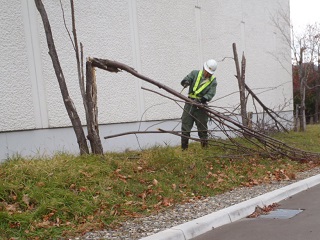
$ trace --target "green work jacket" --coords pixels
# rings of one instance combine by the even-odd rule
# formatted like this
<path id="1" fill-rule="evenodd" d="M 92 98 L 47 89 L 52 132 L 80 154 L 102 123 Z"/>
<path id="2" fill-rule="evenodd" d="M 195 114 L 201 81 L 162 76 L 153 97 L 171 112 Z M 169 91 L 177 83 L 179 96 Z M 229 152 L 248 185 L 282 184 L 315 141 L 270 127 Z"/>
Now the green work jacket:
<path id="1" fill-rule="evenodd" d="M 200 92 L 197 94 L 197 98 L 200 99 L 203 97 L 208 101 L 211 101 L 213 97 L 214 97 L 216 93 L 216 89 L 217 83 L 215 76 L 213 80 L 207 87 L 206 87 Z M 189 95 L 192 95 L 194 92 L 194 87 L 196 83 L 197 77 L 198 79 L 199 70 L 193 70 L 182 80 L 181 85 L 184 80 L 188 81 L 190 86 L 189 89 Z M 197 89 L 199 89 L 204 81 L 208 81 L 208 79 L 205 79 L 202 75 L 200 82 L 200 83 Z"/>

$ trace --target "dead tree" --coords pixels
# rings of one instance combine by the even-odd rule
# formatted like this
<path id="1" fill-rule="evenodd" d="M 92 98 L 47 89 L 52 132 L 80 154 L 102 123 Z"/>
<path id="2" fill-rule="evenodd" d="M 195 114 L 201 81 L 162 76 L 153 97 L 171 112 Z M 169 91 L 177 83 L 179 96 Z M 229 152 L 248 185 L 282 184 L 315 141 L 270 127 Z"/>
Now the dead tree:
<path id="1" fill-rule="evenodd" d="M 76 136 L 80 151 L 80 154 L 88 154 L 89 152 L 88 146 L 86 140 L 86 139 L 79 116 L 72 100 L 69 94 L 64 76 L 56 50 L 52 34 L 51 28 L 46 11 L 42 2 L 42 0 L 34 0 L 39 13 L 41 16 L 44 27 L 47 43 L 49 50 L 49 55 L 50 55 L 55 72 L 60 88 L 63 100 L 65 106 L 72 124 Z"/>
<path id="2" fill-rule="evenodd" d="M 76 29 L 75 20 L 74 1 L 70 0 L 71 10 L 72 26 L 73 40 L 74 38 L 73 43 L 71 38 L 71 41 L 73 44 L 74 49 L 76 57 L 77 69 L 79 84 L 81 94 L 85 111 L 86 117 L 86 121 L 88 122 L 89 117 L 89 113 L 88 111 L 86 93 L 84 76 L 83 65 L 83 47 L 81 43 L 80 44 L 81 51 L 79 50 L 79 46 L 77 37 L 77 33 Z M 60 3 L 62 7 L 62 3 L 60 1 Z M 68 31 L 67 26 L 66 29 Z"/>
<path id="3" fill-rule="evenodd" d="M 79 84 L 86 116 L 87 128 L 88 133 L 87 137 L 90 143 L 91 149 L 92 154 L 103 154 L 103 149 L 101 141 L 99 134 L 98 113 L 97 98 L 97 89 L 95 73 L 95 69 L 91 65 L 89 61 L 86 64 L 86 87 L 85 84 L 83 68 L 83 47 L 80 42 L 81 50 L 81 55 L 79 49 L 76 30 L 75 24 L 74 1 L 70 0 L 72 21 L 72 31 L 74 38 L 74 48 L 76 55 L 77 68 L 78 72 Z"/>
<path id="4" fill-rule="evenodd" d="M 252 124 L 250 117 L 249 119 L 249 115 L 247 112 L 247 101 L 246 94 L 245 90 L 247 90 L 252 97 L 256 100 L 257 100 L 260 105 L 267 114 L 273 119 L 278 130 L 279 130 L 279 124 L 282 129 L 283 130 L 287 132 L 287 130 L 272 114 L 272 113 L 279 117 L 275 112 L 265 106 L 260 100 L 246 84 L 245 81 L 246 57 L 245 59 L 244 53 L 242 54 L 241 69 L 240 69 L 237 51 L 235 42 L 234 44 L 233 42 L 233 48 L 234 58 L 236 69 L 237 74 L 235 77 L 237 78 L 238 82 L 240 97 L 240 104 L 241 112 L 242 124 L 247 127 Z"/>
<path id="5" fill-rule="evenodd" d="M 103 154 L 103 148 L 101 142 L 101 140 L 99 134 L 98 116 L 97 97 L 97 89 L 95 71 L 94 67 L 93 67 L 91 62 L 88 60 L 86 63 L 86 101 L 88 114 L 87 125 L 88 132 L 88 136 L 87 136 L 90 142 L 92 153 L 97 154 Z"/>
<path id="6" fill-rule="evenodd" d="M 232 44 L 233 48 L 234 58 L 236 69 L 236 73 L 238 74 L 234 77 L 236 77 L 238 81 L 239 90 L 240 94 L 240 100 L 242 124 L 247 127 L 248 125 L 248 120 L 246 106 L 245 87 L 245 74 L 246 60 L 244 54 L 242 54 L 241 69 L 240 69 L 237 51 L 235 42 Z"/>

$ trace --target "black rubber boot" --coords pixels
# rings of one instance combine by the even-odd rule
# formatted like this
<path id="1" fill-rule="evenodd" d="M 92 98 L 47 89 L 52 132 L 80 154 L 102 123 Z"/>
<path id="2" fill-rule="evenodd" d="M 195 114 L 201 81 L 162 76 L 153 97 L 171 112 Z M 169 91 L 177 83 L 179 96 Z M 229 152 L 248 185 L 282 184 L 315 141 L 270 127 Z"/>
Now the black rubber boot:
<path id="1" fill-rule="evenodd" d="M 207 148 L 208 146 L 208 140 L 207 139 L 203 139 L 202 141 L 201 139 L 201 147 L 203 148 Z"/>
<path id="2" fill-rule="evenodd" d="M 188 149 L 188 145 L 189 139 L 187 138 L 182 137 L 181 140 L 181 146 L 182 150 L 187 150 Z"/>

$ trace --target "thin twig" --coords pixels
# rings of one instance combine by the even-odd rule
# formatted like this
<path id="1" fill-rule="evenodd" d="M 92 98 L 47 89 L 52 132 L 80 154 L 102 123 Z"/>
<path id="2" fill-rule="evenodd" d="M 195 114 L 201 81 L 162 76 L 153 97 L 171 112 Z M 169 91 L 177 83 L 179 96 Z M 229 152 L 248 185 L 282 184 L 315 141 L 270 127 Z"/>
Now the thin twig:
<path id="1" fill-rule="evenodd" d="M 62 3 L 62 1 L 60 0 L 60 4 L 62 12 L 64 25 L 67 32 L 69 36 L 69 38 L 71 42 L 74 49 L 75 51 L 76 49 L 70 33 L 66 24 L 65 18 L 64 11 Z"/>

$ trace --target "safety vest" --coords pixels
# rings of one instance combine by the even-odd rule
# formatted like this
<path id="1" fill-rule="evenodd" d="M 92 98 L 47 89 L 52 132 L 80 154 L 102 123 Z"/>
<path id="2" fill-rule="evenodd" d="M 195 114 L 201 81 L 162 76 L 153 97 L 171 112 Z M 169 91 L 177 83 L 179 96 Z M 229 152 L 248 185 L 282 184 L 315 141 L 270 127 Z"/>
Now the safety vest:
<path id="1" fill-rule="evenodd" d="M 192 98 L 200 99 L 201 98 L 197 95 L 200 93 L 208 86 L 214 81 L 215 77 L 215 76 L 212 75 L 210 79 L 210 80 L 207 81 L 199 87 L 203 71 L 199 71 L 196 81 L 194 85 L 193 90 L 189 95 L 190 98 Z"/>

